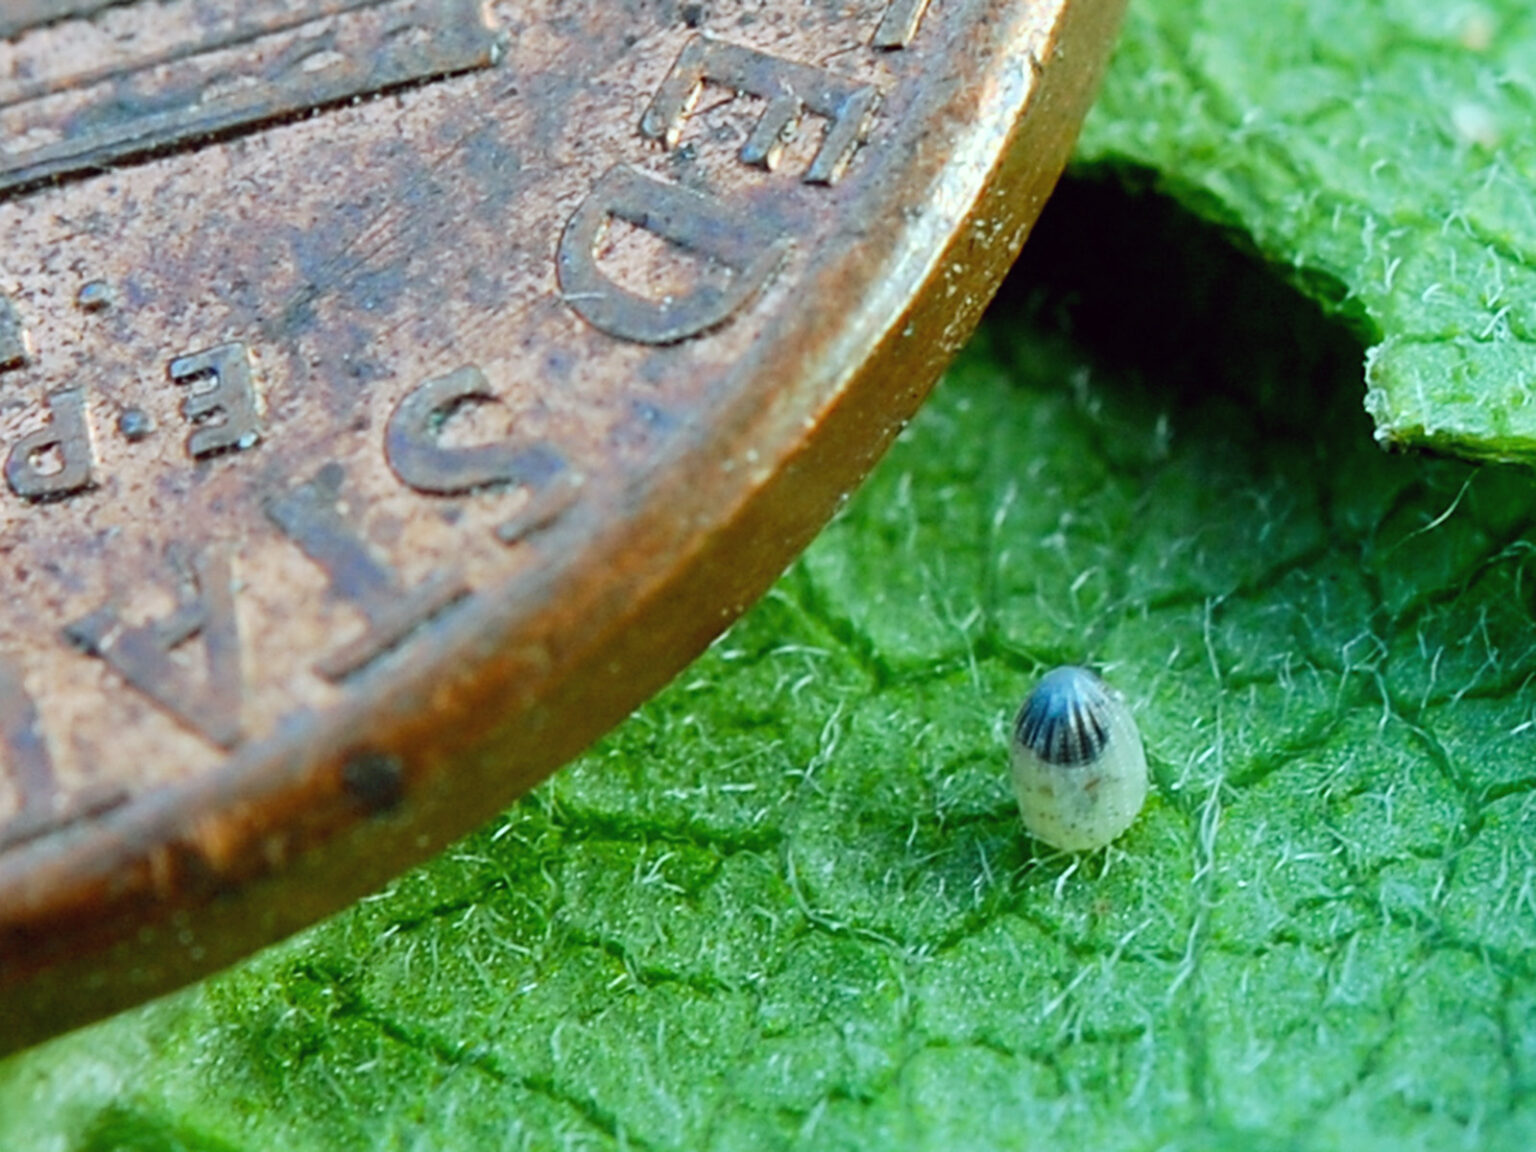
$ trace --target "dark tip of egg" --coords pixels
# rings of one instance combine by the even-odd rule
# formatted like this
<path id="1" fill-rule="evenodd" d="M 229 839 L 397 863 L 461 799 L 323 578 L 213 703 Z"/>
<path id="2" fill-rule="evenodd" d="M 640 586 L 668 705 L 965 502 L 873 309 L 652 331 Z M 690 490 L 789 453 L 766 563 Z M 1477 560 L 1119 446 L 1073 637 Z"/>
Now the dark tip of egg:
<path id="1" fill-rule="evenodd" d="M 1016 722 L 1015 737 L 1021 744 L 1047 763 L 1062 766 L 1080 766 L 1098 760 L 1109 740 L 1109 712 L 1111 701 L 1106 688 L 1094 673 L 1079 667 L 1068 666 L 1054 669 L 1044 677 L 1024 701 Z"/>

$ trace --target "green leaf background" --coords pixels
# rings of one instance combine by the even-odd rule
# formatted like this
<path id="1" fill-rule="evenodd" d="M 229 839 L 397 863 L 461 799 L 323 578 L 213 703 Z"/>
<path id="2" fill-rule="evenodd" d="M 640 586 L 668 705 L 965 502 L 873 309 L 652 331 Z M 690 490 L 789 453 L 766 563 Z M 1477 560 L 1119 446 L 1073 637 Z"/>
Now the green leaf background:
<path id="1" fill-rule="evenodd" d="M 1382 252 L 1349 247 L 1329 220 L 1422 216 L 1440 236 L 1438 197 L 1469 175 L 1405 182 L 1379 201 L 1359 171 L 1300 195 L 1308 147 L 1373 130 L 1391 136 L 1400 166 L 1434 167 L 1433 150 L 1385 120 L 1395 102 L 1351 97 L 1370 60 L 1421 74 L 1415 101 L 1525 99 L 1515 85 L 1464 86 L 1467 20 L 1499 20 L 1502 69 L 1536 42 L 1517 15 L 1426 16 L 1404 5 L 1159 3 L 1140 4 L 1078 168 L 981 334 L 864 490 L 757 609 L 632 721 L 501 819 L 373 899 L 205 984 L 0 1064 L 0 1149 L 130 1152 L 374 1149 L 1532 1148 L 1536 1142 L 1536 633 L 1536 481 L 1523 469 L 1386 454 L 1374 444 L 1360 368 L 1370 341 L 1374 388 L 1393 356 L 1434 384 L 1401 269 L 1389 292 L 1370 288 Z M 1156 779 L 1146 812 L 1109 851 L 1065 857 L 1023 837 L 1008 786 L 1004 739 L 1009 716 L 1034 676 L 1060 661 L 1096 662 L 1137 711 Z M 1476 316 L 1447 328 L 1449 356 L 1519 347 L 1513 318 L 1536 294 L 1505 274 L 1510 340 L 1489 340 Z M 1529 223 L 1536 197 L 1530 183 L 1502 187 L 1508 218 Z M 1518 167 L 1518 155 L 1464 146 L 1475 161 Z"/>
<path id="2" fill-rule="evenodd" d="M 1432 447 L 1480 458 L 1536 463 L 1536 137 L 1536 8 L 1515 0 L 1132 0 L 1127 31 L 1098 110 L 1083 136 L 1080 161 L 1142 171 L 1145 180 L 1255 245 L 1304 291 L 1345 316 L 1369 347 L 1369 405 L 1384 443 Z"/>

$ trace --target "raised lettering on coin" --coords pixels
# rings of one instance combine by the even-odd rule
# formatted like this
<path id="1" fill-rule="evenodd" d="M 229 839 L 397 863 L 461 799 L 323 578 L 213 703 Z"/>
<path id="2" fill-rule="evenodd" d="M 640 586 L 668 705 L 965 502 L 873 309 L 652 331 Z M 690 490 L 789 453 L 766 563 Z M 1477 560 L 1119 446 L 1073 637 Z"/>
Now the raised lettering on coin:
<path id="1" fill-rule="evenodd" d="M 0 654 L 0 780 L 10 783 L 14 803 L 10 816 L 0 820 L 0 851 L 117 806 L 127 797 L 119 788 L 100 791 L 72 800 L 61 795 L 55 775 L 53 763 L 36 705 L 26 689 L 20 668 L 7 656 Z"/>
<path id="2" fill-rule="evenodd" d="M 49 393 L 50 424 L 16 441 L 5 462 L 5 476 L 13 492 L 26 499 L 40 501 L 65 498 L 92 486 L 93 451 L 85 409 L 85 391 L 80 388 L 66 388 Z"/>
<path id="3" fill-rule="evenodd" d="M 892 0 L 872 42 L 874 47 L 884 49 L 902 49 L 908 46 L 916 35 L 930 0 Z"/>
<path id="4" fill-rule="evenodd" d="M 781 264 L 791 245 L 787 238 L 774 235 L 750 216 L 732 213 L 713 197 L 668 183 L 622 165 L 609 170 L 577 210 L 562 236 L 558 257 L 559 278 L 565 301 L 590 323 L 608 334 L 639 343 L 661 345 L 676 343 L 700 335 L 726 322 L 761 290 Z M 689 253 L 720 264 L 729 275 L 710 281 L 701 277 L 696 287 L 682 295 L 650 299 L 618 286 L 598 266 L 595 250 L 613 218 L 645 230 Z"/>
<path id="5" fill-rule="evenodd" d="M 242 740 L 241 713 L 243 682 L 240 659 L 240 642 L 230 562 L 218 549 L 200 556 L 186 576 L 178 607 L 168 618 L 128 627 L 110 604 L 65 627 L 65 636 L 83 651 L 106 662 L 133 687 L 150 698 L 184 724 L 222 748 L 232 748 Z M 205 653 L 205 672 L 198 677 L 171 653 L 200 636 Z"/>
<path id="6" fill-rule="evenodd" d="M 181 406 L 183 415 L 198 426 L 187 438 L 187 451 L 195 458 L 250 448 L 260 440 L 261 425 L 250 355 L 245 344 L 231 343 L 202 352 L 179 357 L 169 364 L 169 377 L 177 384 L 195 386 Z M 211 387 L 195 389 L 196 382 L 213 380 Z"/>
<path id="7" fill-rule="evenodd" d="M 352 677 L 403 643 L 420 627 L 469 594 L 468 586 L 455 574 L 436 574 L 415 589 L 404 589 L 396 572 L 378 559 L 341 509 L 341 490 L 345 477 L 340 465 L 328 464 L 310 481 L 266 504 L 269 518 L 326 572 L 334 593 L 354 605 L 369 622 L 365 633 L 317 662 L 316 671 L 328 680 L 339 681 Z"/>
<path id="8" fill-rule="evenodd" d="M 558 454 L 543 444 L 496 443 L 447 448 L 440 441 L 441 428 L 457 409 L 472 402 L 495 402 L 496 397 L 480 368 L 469 365 L 447 375 L 428 380 L 405 397 L 392 413 L 386 432 L 386 457 L 393 472 L 408 486 L 423 493 L 445 495 L 462 493 L 493 485 L 518 484 L 540 485 L 562 469 L 564 463 Z"/>
<path id="9" fill-rule="evenodd" d="M 0 40 L 31 30 L 41 43 L 34 56 L 19 44 L 8 61 L 0 54 L 0 122 L 4 122 L 7 147 L 0 150 L 0 192 L 91 171 L 182 144 L 219 138 L 276 119 L 439 77 L 490 66 L 499 59 L 500 45 L 482 0 L 311 0 L 297 16 L 292 0 L 246 0 L 225 10 L 226 19 L 210 19 L 199 0 L 157 0 L 159 23 L 185 28 L 183 43 L 136 50 L 132 40 L 101 40 L 101 48 L 82 55 L 63 20 L 130 3 L 113 0 L 5 0 Z"/>
<path id="10" fill-rule="evenodd" d="M 509 547 L 514 547 L 550 528 L 575 506 L 580 495 L 583 482 L 580 475 L 566 470 L 547 487 L 539 491 L 521 511 L 497 527 L 496 537 Z"/>
<path id="11" fill-rule="evenodd" d="M 768 105 L 740 152 L 742 162 L 772 170 L 807 110 L 830 121 L 825 138 L 804 178 L 807 183 L 834 184 L 861 143 L 879 99 L 876 89 L 823 70 L 701 35 L 689 41 L 642 119 L 641 132 L 671 148 L 677 146 L 687 118 L 707 82 L 763 99 Z"/>
<path id="12" fill-rule="evenodd" d="M 8 297 L 0 296 L 0 373 L 25 366 L 30 361 L 31 353 L 29 334 L 13 302 Z"/>

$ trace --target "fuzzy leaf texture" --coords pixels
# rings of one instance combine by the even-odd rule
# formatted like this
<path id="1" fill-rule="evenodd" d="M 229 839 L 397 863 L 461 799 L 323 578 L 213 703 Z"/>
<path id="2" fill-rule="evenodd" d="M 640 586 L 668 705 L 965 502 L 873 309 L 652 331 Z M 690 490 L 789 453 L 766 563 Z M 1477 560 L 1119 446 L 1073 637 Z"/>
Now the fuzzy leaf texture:
<path id="1" fill-rule="evenodd" d="M 1352 283 L 1307 255 L 1326 233 L 1258 184 L 1292 163 L 1245 136 L 1253 155 L 1243 225 L 1268 261 L 1241 256 L 1206 221 L 1243 222 L 1171 161 L 1156 168 L 1189 211 L 1094 178 L 1064 189 L 982 334 L 863 491 L 760 606 L 630 722 L 504 817 L 371 900 L 203 985 L 0 1064 L 0 1148 L 17 1152 L 328 1152 L 352 1149 L 1000 1149 L 1529 1149 L 1536 1142 L 1536 482 L 1527 469 L 1384 455 L 1360 406 L 1362 295 L 1334 294 L 1349 329 L 1291 286 Z M 1004 735 L 1014 707 L 1044 668 L 1092 660 L 1131 700 L 1148 747 L 1154 790 L 1138 823 L 1110 850 L 1071 859 L 1025 839 L 1009 788 Z M 1124 96 L 1175 25 L 1200 45 L 1218 42 L 1217 12 L 1164 0 L 1138 9 L 1110 91 Z M 1302 51 L 1272 30 L 1313 8 L 1232 3 L 1219 14 L 1266 53 Z M 1109 115 L 1094 122 L 1084 172 L 1124 174 L 1103 143 L 1114 132 L 1184 138 L 1169 95 L 1157 130 Z M 1171 74 L 1221 99 L 1184 61 Z M 1510 273 L 1507 304 L 1536 307 Z"/>
<path id="2" fill-rule="evenodd" d="M 1325 304 L 1344 313 L 1367 342 L 1367 404 L 1383 443 L 1536 464 L 1536 134 L 1536 10 L 1522 0 L 1133 0 L 1120 53 L 1081 143 L 1080 161 L 1139 175 L 1204 217 L 1233 229 Z"/>

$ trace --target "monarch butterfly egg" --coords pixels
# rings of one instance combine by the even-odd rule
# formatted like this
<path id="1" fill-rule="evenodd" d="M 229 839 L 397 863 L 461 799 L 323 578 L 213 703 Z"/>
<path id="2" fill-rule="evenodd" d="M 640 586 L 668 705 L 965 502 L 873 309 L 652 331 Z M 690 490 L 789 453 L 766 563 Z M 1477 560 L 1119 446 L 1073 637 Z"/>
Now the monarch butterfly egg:
<path id="1" fill-rule="evenodd" d="M 1149 783 L 1145 752 L 1133 717 L 1123 697 L 1086 668 L 1067 666 L 1050 671 L 1025 699 L 1013 727 L 1010 748 L 1014 785 L 1024 825 L 1031 835 L 1063 851 L 1089 851 L 1109 843 L 1130 826 L 1144 804 Z"/>

